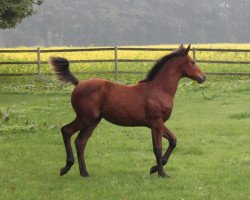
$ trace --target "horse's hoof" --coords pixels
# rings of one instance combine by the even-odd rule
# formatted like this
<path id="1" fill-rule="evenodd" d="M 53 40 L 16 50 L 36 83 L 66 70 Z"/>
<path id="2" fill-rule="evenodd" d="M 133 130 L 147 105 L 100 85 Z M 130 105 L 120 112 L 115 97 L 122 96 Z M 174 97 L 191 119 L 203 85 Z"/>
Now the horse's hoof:
<path id="1" fill-rule="evenodd" d="M 159 173 L 158 172 L 158 177 L 166 178 L 170 178 L 169 174 L 168 176 L 164 171 Z"/>
<path id="2" fill-rule="evenodd" d="M 83 177 L 89 177 L 89 176 L 88 172 L 83 172 L 79 174 Z"/>
<path id="3" fill-rule="evenodd" d="M 60 169 L 60 175 L 62 176 L 66 174 L 70 169 L 71 168 L 65 167 L 64 167 Z"/>
<path id="4" fill-rule="evenodd" d="M 150 174 L 156 173 L 158 170 L 157 166 L 152 166 L 150 170 Z"/>

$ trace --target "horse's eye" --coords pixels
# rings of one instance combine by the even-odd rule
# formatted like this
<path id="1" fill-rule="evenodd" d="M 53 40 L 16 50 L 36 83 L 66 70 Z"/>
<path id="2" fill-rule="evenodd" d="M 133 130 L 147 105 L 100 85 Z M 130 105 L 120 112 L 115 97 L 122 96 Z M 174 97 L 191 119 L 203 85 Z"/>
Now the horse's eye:
<path id="1" fill-rule="evenodd" d="M 194 67 L 195 64 L 195 61 L 191 61 L 191 63 Z"/>

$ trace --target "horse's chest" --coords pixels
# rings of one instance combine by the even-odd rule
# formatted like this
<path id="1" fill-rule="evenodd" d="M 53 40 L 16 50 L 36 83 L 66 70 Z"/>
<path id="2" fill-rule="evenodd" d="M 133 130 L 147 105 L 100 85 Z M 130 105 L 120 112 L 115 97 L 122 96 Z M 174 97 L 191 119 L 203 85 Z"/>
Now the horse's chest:
<path id="1" fill-rule="evenodd" d="M 164 121 L 167 121 L 169 118 L 171 114 L 172 110 L 172 101 L 169 101 L 165 99 L 160 99 L 158 100 L 154 99 L 153 99 L 148 101 L 147 106 L 145 110 L 146 110 L 146 116 L 149 118 L 153 119 L 160 118 Z"/>
<path id="2" fill-rule="evenodd" d="M 167 121 L 171 115 L 172 109 L 172 108 L 173 107 L 167 106 L 162 109 L 162 113 L 163 121 Z"/>

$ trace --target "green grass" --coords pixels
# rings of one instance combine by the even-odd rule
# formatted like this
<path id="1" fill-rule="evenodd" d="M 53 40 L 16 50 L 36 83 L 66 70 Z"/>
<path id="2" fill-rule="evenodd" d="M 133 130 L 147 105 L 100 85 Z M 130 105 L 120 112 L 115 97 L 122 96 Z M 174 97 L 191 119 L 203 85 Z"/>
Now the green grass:
<path id="1" fill-rule="evenodd" d="M 69 173 L 63 177 L 59 177 L 59 170 L 65 163 L 65 151 L 60 131 L 60 127 L 69 122 L 75 117 L 70 104 L 70 96 L 73 86 L 64 86 L 55 81 L 50 77 L 44 77 L 40 82 L 33 77 L 1 77 L 0 98 L 0 189 L 1 199 L 172 199 L 176 200 L 189 199 L 248 199 L 250 195 L 249 189 L 250 185 L 250 134 L 250 78 L 215 78 L 209 77 L 207 82 L 200 86 L 189 80 L 182 80 L 175 98 L 174 110 L 170 120 L 165 124 L 176 134 L 178 141 L 177 147 L 170 158 L 169 162 L 164 168 L 171 178 L 158 178 L 156 174 L 150 176 L 149 171 L 151 166 L 155 164 L 155 158 L 152 149 L 150 130 L 146 128 L 119 127 L 102 120 L 90 139 L 86 149 L 86 162 L 90 178 L 80 178 L 77 163 L 74 165 Z M 121 77 L 121 83 L 136 82 L 141 76 L 127 76 Z M 164 150 L 168 144 L 164 140 Z"/>

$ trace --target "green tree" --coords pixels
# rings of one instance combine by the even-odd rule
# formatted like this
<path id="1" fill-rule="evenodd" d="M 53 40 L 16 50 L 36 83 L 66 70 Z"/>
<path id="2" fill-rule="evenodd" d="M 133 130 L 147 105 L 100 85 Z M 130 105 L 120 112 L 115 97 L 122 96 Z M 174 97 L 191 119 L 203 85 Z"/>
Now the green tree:
<path id="1" fill-rule="evenodd" d="M 36 7 L 42 4 L 43 0 L 0 0 L 0 29 L 13 28 L 19 23 L 21 23 L 23 19 L 29 16 L 30 16 L 36 12 Z"/>

